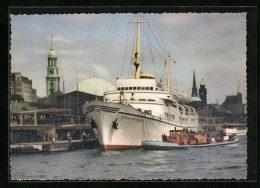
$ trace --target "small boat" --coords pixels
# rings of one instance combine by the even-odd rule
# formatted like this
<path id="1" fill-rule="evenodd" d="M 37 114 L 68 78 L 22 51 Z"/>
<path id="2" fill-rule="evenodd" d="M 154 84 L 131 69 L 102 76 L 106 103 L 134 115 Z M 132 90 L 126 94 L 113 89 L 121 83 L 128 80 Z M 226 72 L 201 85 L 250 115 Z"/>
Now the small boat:
<path id="1" fill-rule="evenodd" d="M 167 142 L 157 141 L 142 141 L 142 143 L 141 145 L 143 149 L 150 150 L 176 150 L 192 148 L 205 147 L 219 146 L 224 145 L 234 144 L 239 142 L 240 140 L 239 138 L 235 138 L 233 141 L 229 141 L 217 142 L 208 144 L 204 144 L 188 145 L 180 145 L 176 143 Z"/>
<path id="2" fill-rule="evenodd" d="M 141 146 L 143 149 L 150 150 L 176 150 L 201 147 L 208 147 L 226 145 L 238 143 L 240 140 L 239 138 L 234 136 L 235 135 L 228 136 L 221 134 L 217 134 L 212 138 L 211 138 L 204 132 L 198 132 L 198 133 L 191 131 L 186 130 L 188 129 L 184 129 L 182 130 L 171 130 L 170 132 L 170 136 L 162 135 L 162 140 L 164 141 L 142 141 Z"/>

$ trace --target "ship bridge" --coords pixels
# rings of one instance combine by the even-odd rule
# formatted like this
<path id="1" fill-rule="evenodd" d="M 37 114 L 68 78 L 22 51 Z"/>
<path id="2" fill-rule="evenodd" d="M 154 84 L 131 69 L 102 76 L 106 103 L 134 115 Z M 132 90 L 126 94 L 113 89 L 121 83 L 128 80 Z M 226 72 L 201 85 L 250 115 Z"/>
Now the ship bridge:
<path id="1" fill-rule="evenodd" d="M 142 73 L 144 74 L 141 74 L 140 79 L 155 79 L 156 77 L 154 75 L 146 73 Z"/>
<path id="2" fill-rule="evenodd" d="M 158 85 L 155 79 L 155 77 L 145 78 L 144 77 L 140 79 L 123 79 L 117 80 L 117 90 L 160 90 L 160 86 L 159 88 Z"/>

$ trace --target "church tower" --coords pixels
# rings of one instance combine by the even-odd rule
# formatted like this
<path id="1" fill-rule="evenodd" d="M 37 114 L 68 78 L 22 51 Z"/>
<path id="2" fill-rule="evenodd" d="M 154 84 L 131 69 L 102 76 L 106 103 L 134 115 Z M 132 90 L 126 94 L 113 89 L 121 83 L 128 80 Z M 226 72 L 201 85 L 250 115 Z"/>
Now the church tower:
<path id="1" fill-rule="evenodd" d="M 193 84 L 191 97 L 198 97 L 198 94 L 196 84 L 195 71 L 194 69 L 193 74 Z"/>
<path id="2" fill-rule="evenodd" d="M 46 84 L 46 96 L 48 97 L 52 94 L 61 92 L 60 91 L 60 77 L 58 75 L 57 58 L 56 53 L 52 46 L 52 36 L 51 38 L 51 46 L 50 50 L 48 54 L 48 65 L 47 69 Z"/>
<path id="3" fill-rule="evenodd" d="M 207 89 L 205 87 L 205 83 L 203 79 L 203 77 L 200 83 L 199 96 L 199 97 L 201 100 L 201 106 L 204 106 L 204 108 L 207 104 Z"/>
<path id="4" fill-rule="evenodd" d="M 237 102 L 242 103 L 242 96 L 240 83 L 239 81 L 238 85 L 237 98 Z"/>

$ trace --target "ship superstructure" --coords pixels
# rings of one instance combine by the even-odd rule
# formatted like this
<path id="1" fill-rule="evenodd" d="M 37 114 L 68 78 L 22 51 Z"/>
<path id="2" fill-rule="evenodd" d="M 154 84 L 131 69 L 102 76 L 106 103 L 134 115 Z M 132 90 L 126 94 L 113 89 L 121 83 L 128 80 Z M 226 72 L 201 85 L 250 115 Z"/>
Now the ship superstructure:
<path id="1" fill-rule="evenodd" d="M 146 73 L 140 73 L 139 34 L 139 24 L 147 21 L 140 21 L 140 14 L 138 14 L 138 20 L 133 23 L 137 23 L 137 42 L 136 51 L 133 62 L 136 69 L 135 72 L 135 78 L 123 79 L 117 79 L 117 90 L 104 93 L 104 101 L 95 101 L 87 103 L 83 106 L 83 110 L 89 120 L 100 143 L 104 149 L 118 149 L 141 148 L 141 142 L 145 140 L 160 141 L 162 140 L 162 134 L 168 133 L 171 130 L 179 130 L 186 128 L 197 131 L 198 127 L 198 115 L 194 108 L 188 105 L 191 101 L 191 97 L 182 92 L 178 92 L 178 90 L 170 90 L 170 64 L 173 59 L 168 55 L 168 80 L 167 87 L 165 90 L 162 84 L 156 81 L 156 77 L 154 75 Z"/>

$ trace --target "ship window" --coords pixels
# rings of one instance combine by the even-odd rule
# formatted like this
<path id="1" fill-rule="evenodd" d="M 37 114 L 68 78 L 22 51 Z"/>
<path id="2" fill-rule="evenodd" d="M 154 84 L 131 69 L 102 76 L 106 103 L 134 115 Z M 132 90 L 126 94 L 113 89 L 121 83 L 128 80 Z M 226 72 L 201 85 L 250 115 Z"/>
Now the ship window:
<path id="1" fill-rule="evenodd" d="M 146 101 L 146 99 L 139 99 L 139 101 Z"/>
<path id="2" fill-rule="evenodd" d="M 153 90 L 153 87 L 150 87 L 150 90 Z"/>
<path id="3" fill-rule="evenodd" d="M 137 87 L 137 90 L 140 90 L 140 87 Z"/>
<path id="4" fill-rule="evenodd" d="M 153 99 L 148 99 L 148 101 L 156 101 Z"/>
<path id="5" fill-rule="evenodd" d="M 191 122 L 196 122 L 198 120 L 196 119 L 191 119 Z"/>
<path id="6" fill-rule="evenodd" d="M 133 90 L 136 90 L 136 87 L 133 87 Z"/>
<path id="7" fill-rule="evenodd" d="M 119 90 L 120 90 L 120 87 L 116 88 Z"/>
<path id="8" fill-rule="evenodd" d="M 174 102 L 172 102 L 172 106 L 176 108 L 177 108 L 177 104 Z"/>
<path id="9" fill-rule="evenodd" d="M 175 115 L 170 115 L 172 116 L 172 120 L 176 119 L 175 118 Z"/>
<path id="10" fill-rule="evenodd" d="M 132 87 L 129 87 L 129 90 L 132 90 Z"/>
<path id="11" fill-rule="evenodd" d="M 145 87 L 141 87 L 141 90 L 145 90 Z"/>
<path id="12" fill-rule="evenodd" d="M 146 90 L 149 90 L 149 87 L 146 87 Z"/>
<path id="13" fill-rule="evenodd" d="M 125 87 L 125 90 L 128 90 L 128 87 Z"/>
<path id="14" fill-rule="evenodd" d="M 180 118 L 180 121 L 183 122 L 187 122 L 188 120 L 188 118 Z"/>
<path id="15" fill-rule="evenodd" d="M 130 100 L 135 100 L 135 98 L 130 98 Z"/>
<path id="16" fill-rule="evenodd" d="M 158 88 L 155 89 L 158 90 Z"/>
<path id="17" fill-rule="evenodd" d="M 124 90 L 124 87 L 121 87 L 121 90 Z"/>

